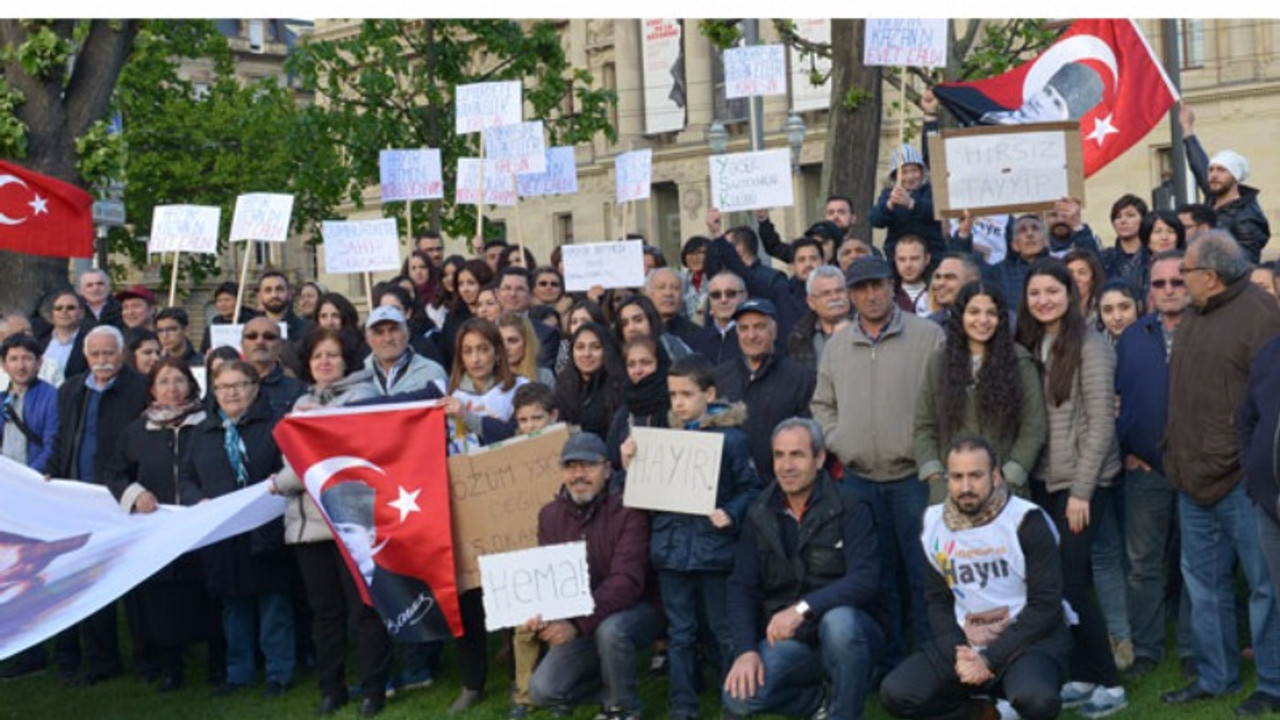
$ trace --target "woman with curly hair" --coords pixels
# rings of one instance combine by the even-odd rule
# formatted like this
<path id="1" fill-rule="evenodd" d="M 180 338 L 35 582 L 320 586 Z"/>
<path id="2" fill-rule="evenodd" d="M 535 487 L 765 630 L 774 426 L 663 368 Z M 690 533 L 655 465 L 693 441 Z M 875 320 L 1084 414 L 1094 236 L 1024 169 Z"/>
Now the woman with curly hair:
<path id="1" fill-rule="evenodd" d="M 946 342 L 928 362 L 924 385 L 916 404 L 914 446 L 920 477 L 928 480 L 934 502 L 945 497 L 945 452 L 953 438 L 966 433 L 987 438 L 997 450 L 1005 479 L 1020 496 L 1027 493 L 1027 481 L 1046 437 L 1045 408 L 1039 375 L 1030 353 L 1014 342 L 1007 306 L 999 287 L 976 280 L 965 285 L 956 298 L 953 311 L 946 325 Z"/>

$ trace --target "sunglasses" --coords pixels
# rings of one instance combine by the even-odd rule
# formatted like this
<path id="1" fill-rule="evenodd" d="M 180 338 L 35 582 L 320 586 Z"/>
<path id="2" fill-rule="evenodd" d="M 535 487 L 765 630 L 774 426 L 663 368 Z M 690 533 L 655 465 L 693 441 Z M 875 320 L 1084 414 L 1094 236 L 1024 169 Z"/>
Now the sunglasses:
<path id="1" fill-rule="evenodd" d="M 1163 289 L 1167 286 L 1174 288 L 1180 288 L 1185 287 L 1186 284 L 1184 280 L 1180 278 L 1174 278 L 1172 279 L 1160 279 L 1151 281 L 1151 286 L 1155 289 Z"/>
<path id="2" fill-rule="evenodd" d="M 734 290 L 727 290 L 725 291 L 712 291 L 708 293 L 709 297 L 715 300 L 728 299 L 736 298 L 741 292 Z"/>
<path id="3" fill-rule="evenodd" d="M 260 339 L 268 341 L 280 340 L 280 335 L 268 332 L 262 333 L 251 332 L 244 334 L 243 339 L 253 341 Z"/>
<path id="4" fill-rule="evenodd" d="M 540 287 L 559 287 L 561 283 L 554 281 L 538 281 L 537 284 Z"/>

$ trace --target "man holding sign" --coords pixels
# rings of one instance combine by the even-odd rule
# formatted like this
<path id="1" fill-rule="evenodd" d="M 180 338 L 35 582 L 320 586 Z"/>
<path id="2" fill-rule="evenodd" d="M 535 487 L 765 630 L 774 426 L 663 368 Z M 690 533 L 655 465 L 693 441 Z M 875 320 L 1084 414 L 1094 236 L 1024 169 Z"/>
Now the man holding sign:
<path id="1" fill-rule="evenodd" d="M 604 442 L 595 434 L 581 433 L 568 438 L 561 453 L 563 485 L 556 498 L 539 511 L 538 540 L 542 546 L 585 540 L 591 592 L 595 610 L 590 616 L 544 623 L 540 615 L 526 621 L 515 633 L 515 691 L 512 718 L 523 718 L 532 706 L 568 706 L 594 697 L 602 684 L 606 718 L 619 720 L 641 717 L 635 656 L 637 649 L 647 647 L 661 635 L 663 620 L 654 600 L 654 586 L 648 571 L 649 518 L 646 512 L 624 507 L 621 496 L 607 491 L 611 470 Z M 551 646 L 541 663 L 537 662 L 541 643 Z"/>

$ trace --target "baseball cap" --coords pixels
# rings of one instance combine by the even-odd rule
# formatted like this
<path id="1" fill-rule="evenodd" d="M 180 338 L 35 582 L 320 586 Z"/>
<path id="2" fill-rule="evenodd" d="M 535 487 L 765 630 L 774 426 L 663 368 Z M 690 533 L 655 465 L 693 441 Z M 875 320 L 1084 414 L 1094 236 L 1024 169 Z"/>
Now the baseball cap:
<path id="1" fill-rule="evenodd" d="M 893 276 L 892 270 L 887 262 L 880 258 L 872 256 L 866 256 L 857 259 L 849 267 L 846 273 L 845 286 L 850 288 L 862 282 L 870 280 L 888 279 Z"/>
<path id="2" fill-rule="evenodd" d="M 561 454 L 561 465 L 576 461 L 580 462 L 599 463 L 607 460 L 607 450 L 605 444 L 595 433 L 581 432 L 571 436 L 564 444 Z"/>
<path id="3" fill-rule="evenodd" d="M 735 312 L 733 316 L 735 320 L 743 314 L 750 312 L 760 313 L 776 319 L 777 315 L 776 307 L 770 300 L 761 298 L 751 298 L 740 305 Z"/>
<path id="4" fill-rule="evenodd" d="M 118 291 L 115 296 L 116 300 L 122 302 L 127 299 L 137 298 L 142 299 L 152 306 L 157 305 L 155 294 L 143 285 L 135 285 L 128 288 Z"/>
<path id="5" fill-rule="evenodd" d="M 400 310 L 393 306 L 384 305 L 376 308 L 368 315 L 365 325 L 366 329 L 371 329 L 376 325 L 383 322 L 393 322 L 403 326 L 407 326 L 406 319 Z"/>

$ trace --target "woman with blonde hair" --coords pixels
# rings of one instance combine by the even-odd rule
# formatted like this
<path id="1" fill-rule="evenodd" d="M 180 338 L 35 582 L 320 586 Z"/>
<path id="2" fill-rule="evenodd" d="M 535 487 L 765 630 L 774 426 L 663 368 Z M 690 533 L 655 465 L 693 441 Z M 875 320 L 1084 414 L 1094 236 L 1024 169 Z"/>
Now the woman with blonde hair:
<path id="1" fill-rule="evenodd" d="M 497 325 L 502 337 L 509 366 L 514 374 L 531 382 L 540 382 L 554 389 L 555 383 L 555 374 L 549 369 L 538 365 L 537 361 L 542 347 L 531 322 L 526 316 L 511 312 L 505 312 L 498 318 Z"/>

